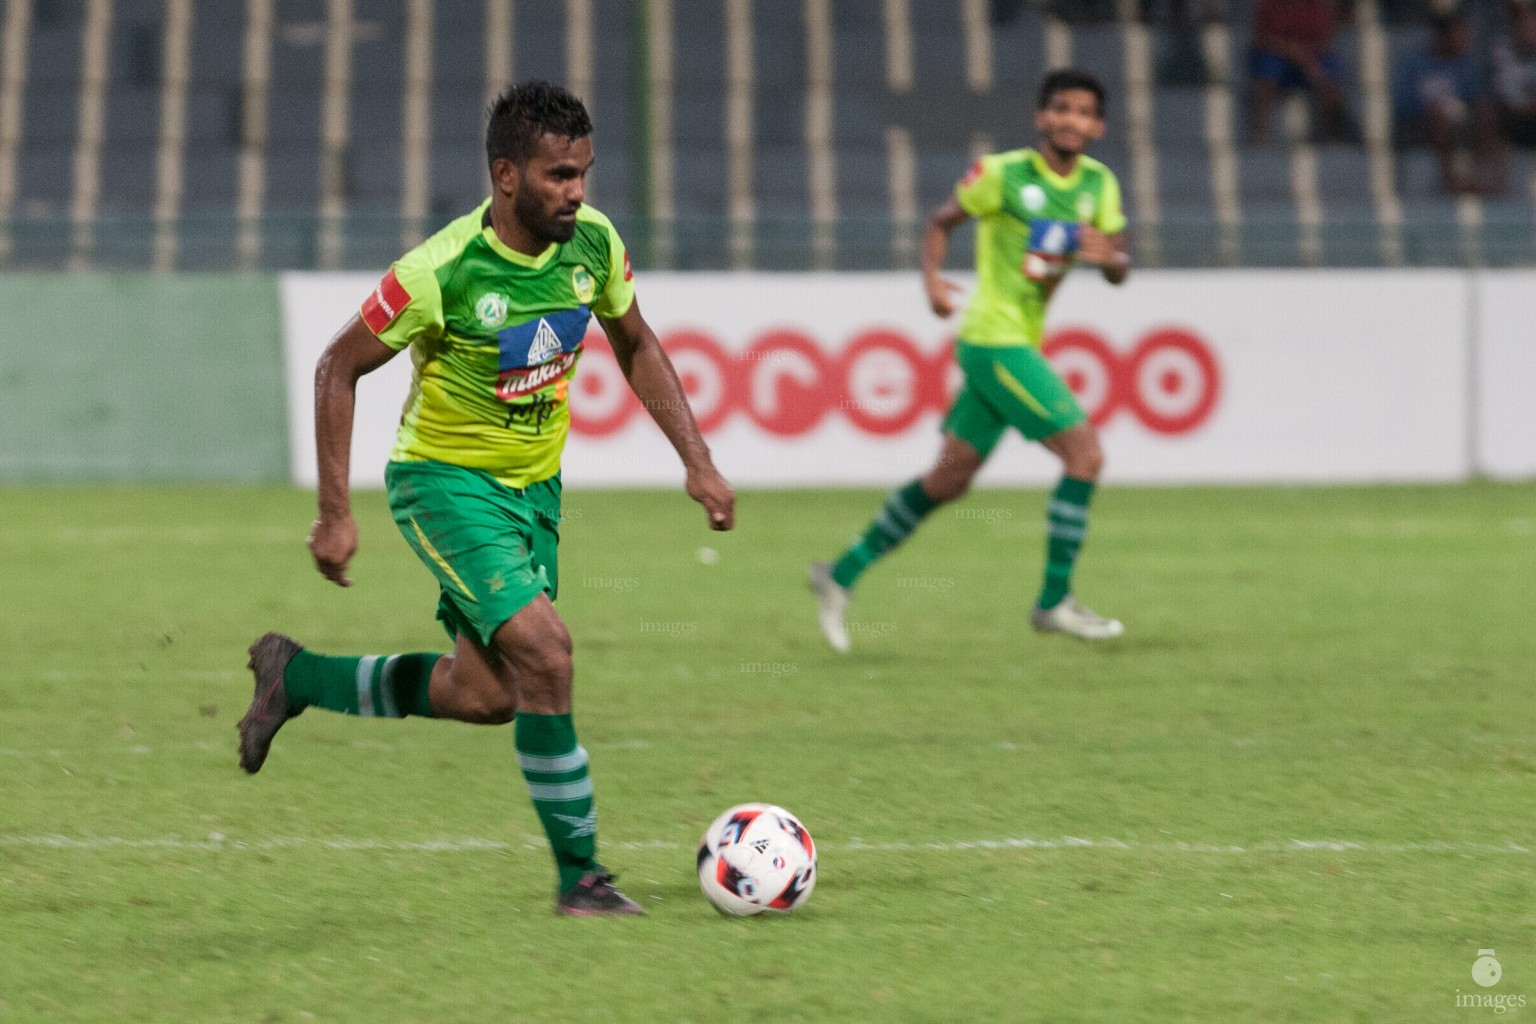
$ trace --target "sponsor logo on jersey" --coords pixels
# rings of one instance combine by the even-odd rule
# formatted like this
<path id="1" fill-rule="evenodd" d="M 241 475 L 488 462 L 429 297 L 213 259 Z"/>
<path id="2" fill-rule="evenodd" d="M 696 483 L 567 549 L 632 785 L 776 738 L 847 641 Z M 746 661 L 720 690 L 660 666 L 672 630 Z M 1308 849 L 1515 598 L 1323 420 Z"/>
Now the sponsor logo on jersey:
<path id="1" fill-rule="evenodd" d="M 572 269 L 572 287 L 578 301 L 584 304 L 590 303 L 595 295 L 595 281 L 590 272 L 584 265 L 578 265 Z"/>
<path id="2" fill-rule="evenodd" d="M 506 371 L 499 375 L 496 388 L 497 397 L 504 401 L 512 401 L 532 394 L 560 380 L 574 367 L 580 352 L 580 347 L 573 351 L 559 354 L 556 358 L 539 365 Z"/>
<path id="3" fill-rule="evenodd" d="M 489 292 L 481 296 L 476 304 L 475 311 L 477 317 L 483 326 L 492 329 L 500 328 L 505 322 L 509 309 L 509 302 L 506 296 L 493 292 Z"/>
<path id="4" fill-rule="evenodd" d="M 1078 248 L 1081 225 L 1071 222 L 1042 218 L 1031 221 L 1027 253 L 1022 270 L 1028 278 L 1038 281 L 1062 276 Z"/>
<path id="5" fill-rule="evenodd" d="M 413 299 L 399 281 L 392 268 L 364 302 L 360 311 L 364 323 L 376 336 L 382 334 Z"/>
<path id="6" fill-rule="evenodd" d="M 626 248 L 623 258 L 623 269 L 624 267 L 623 279 L 627 282 L 633 281 L 633 271 L 631 261 Z"/>
<path id="7" fill-rule="evenodd" d="M 583 305 L 575 309 L 560 310 L 502 329 L 497 336 L 500 350 L 499 371 L 496 384 L 496 397 L 509 402 L 530 395 L 559 381 L 573 370 L 584 339 L 590 316 L 589 308 Z M 557 401 L 564 401 L 563 387 Z"/>
<path id="8" fill-rule="evenodd" d="M 977 159 L 970 167 L 959 182 L 961 188 L 967 188 L 974 184 L 982 176 L 984 169 L 982 160 Z"/>
<path id="9" fill-rule="evenodd" d="M 1076 202 L 1076 211 L 1081 220 L 1088 221 L 1092 219 L 1097 209 L 1097 198 L 1093 193 L 1083 192 L 1078 195 Z"/>
<path id="10" fill-rule="evenodd" d="M 1040 185 L 1031 183 L 1020 187 L 1020 199 L 1025 208 L 1032 213 L 1037 213 L 1044 209 L 1047 201 L 1046 193 Z"/>
<path id="11" fill-rule="evenodd" d="M 529 346 L 527 360 L 530 365 L 543 363 L 561 352 L 561 340 L 545 318 L 540 318 L 533 338 Z"/>

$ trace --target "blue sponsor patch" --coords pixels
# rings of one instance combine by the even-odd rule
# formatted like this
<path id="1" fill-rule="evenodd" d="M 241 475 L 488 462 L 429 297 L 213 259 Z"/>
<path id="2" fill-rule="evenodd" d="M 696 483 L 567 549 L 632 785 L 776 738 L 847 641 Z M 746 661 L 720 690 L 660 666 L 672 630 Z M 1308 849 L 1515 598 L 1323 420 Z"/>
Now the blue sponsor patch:
<path id="1" fill-rule="evenodd" d="M 561 354 L 574 352 L 584 339 L 591 314 L 588 306 L 582 305 L 577 308 L 543 315 L 502 329 L 497 334 L 500 352 L 499 367 L 501 372 L 540 365 Z"/>
<path id="2" fill-rule="evenodd" d="M 1026 277 L 1037 282 L 1062 277 L 1079 246 L 1081 226 L 1074 222 L 1042 218 L 1031 221 L 1028 248 L 1022 269 Z"/>
<path id="3" fill-rule="evenodd" d="M 1050 257 L 1066 258 L 1078 250 L 1081 224 L 1073 222 L 1041 218 L 1031 220 L 1028 247 L 1030 252 Z"/>

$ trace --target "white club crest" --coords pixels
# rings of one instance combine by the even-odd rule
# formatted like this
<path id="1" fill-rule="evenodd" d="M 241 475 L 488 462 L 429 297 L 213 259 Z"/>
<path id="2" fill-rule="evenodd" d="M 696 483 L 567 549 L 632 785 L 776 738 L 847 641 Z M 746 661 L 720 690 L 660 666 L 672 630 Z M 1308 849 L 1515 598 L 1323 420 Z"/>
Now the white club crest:
<path id="1" fill-rule="evenodd" d="M 509 306 L 508 300 L 505 296 L 498 293 L 491 292 L 482 295 L 476 304 L 475 309 L 477 317 L 484 326 L 491 329 L 499 328 L 507 318 Z"/>

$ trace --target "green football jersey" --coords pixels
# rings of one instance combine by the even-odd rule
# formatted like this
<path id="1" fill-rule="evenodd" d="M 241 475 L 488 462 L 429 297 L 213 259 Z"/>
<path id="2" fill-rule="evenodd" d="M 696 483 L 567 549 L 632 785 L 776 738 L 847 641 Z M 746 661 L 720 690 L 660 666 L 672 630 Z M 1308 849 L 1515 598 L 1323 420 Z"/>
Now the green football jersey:
<path id="1" fill-rule="evenodd" d="M 1081 154 L 1071 174 L 1064 178 L 1052 171 L 1038 151 L 1027 148 L 982 157 L 956 186 L 956 198 L 964 211 L 977 219 L 976 242 L 977 285 L 962 319 L 960 336 L 969 343 L 981 345 L 1040 345 L 1046 308 L 1054 289 L 1075 261 L 1081 224 L 1089 224 L 1105 234 L 1119 233 L 1126 226 L 1118 180 L 1103 163 Z"/>
<path id="2" fill-rule="evenodd" d="M 526 256 L 506 246 L 490 227 L 489 199 L 472 213 L 457 219 L 399 259 L 360 308 L 362 319 L 382 343 L 396 350 L 411 346 L 413 379 L 390 460 L 395 461 L 433 460 L 486 471 L 507 486 L 521 488 L 557 474 L 570 423 L 568 396 L 592 313 L 609 319 L 623 315 L 634 301 L 633 277 L 625 246 L 607 217 L 588 206 L 580 207 L 573 239 L 551 245 L 537 256 Z"/>

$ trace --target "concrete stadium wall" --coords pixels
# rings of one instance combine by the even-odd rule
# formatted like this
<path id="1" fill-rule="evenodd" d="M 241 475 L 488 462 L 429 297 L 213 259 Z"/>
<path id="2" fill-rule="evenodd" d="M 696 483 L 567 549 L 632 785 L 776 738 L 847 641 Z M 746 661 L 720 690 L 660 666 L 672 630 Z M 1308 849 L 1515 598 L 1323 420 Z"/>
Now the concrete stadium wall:
<path id="1" fill-rule="evenodd" d="M 277 287 L 271 276 L 107 274 L 0 274 L 0 481 L 273 481 L 291 478 Z"/>

